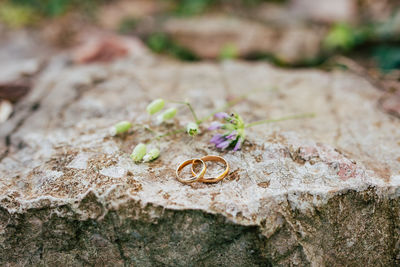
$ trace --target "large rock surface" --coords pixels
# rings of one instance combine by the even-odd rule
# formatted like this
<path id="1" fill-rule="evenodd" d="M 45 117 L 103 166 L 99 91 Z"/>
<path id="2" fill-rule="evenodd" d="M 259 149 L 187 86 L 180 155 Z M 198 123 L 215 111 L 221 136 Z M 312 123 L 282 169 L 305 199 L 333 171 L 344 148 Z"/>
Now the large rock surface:
<path id="1" fill-rule="evenodd" d="M 212 59 L 218 58 L 223 51 L 228 45 L 233 46 L 236 51 L 237 55 L 242 57 L 251 55 L 255 53 L 267 54 L 271 54 L 281 61 L 294 64 L 313 60 L 320 55 L 321 43 L 326 33 L 326 28 L 315 26 L 313 29 L 301 23 L 297 23 L 292 25 L 268 25 L 247 19 L 217 15 L 207 15 L 201 17 L 168 19 L 163 25 L 166 33 L 167 33 L 182 46 L 187 48 L 202 58 Z"/>
<path id="2" fill-rule="evenodd" d="M 362 78 L 350 73 L 335 71 L 330 73 L 314 70 L 280 70 L 265 64 L 250 64 L 239 62 L 182 64 L 163 60 L 145 54 L 128 58 L 106 65 L 73 66 L 62 56 L 54 57 L 38 77 L 30 94 L 16 106 L 13 117 L 0 127 L 1 144 L 0 185 L 0 266 L 79 266 L 84 265 L 107 266 L 277 266 L 393 266 L 400 263 L 400 120 L 381 111 L 377 103 L 382 93 Z M 189 99 L 203 117 L 227 100 L 255 88 L 275 88 L 279 90 L 261 90 L 233 108 L 247 121 L 307 112 L 316 112 L 316 118 L 289 121 L 248 129 L 248 140 L 240 152 L 220 152 L 207 142 L 212 135 L 204 129 L 200 136 L 191 138 L 183 134 L 169 137 L 160 141 L 161 157 L 153 163 L 134 164 L 128 156 L 135 144 L 150 140 L 150 133 L 135 127 L 134 132 L 121 137 L 108 137 L 108 127 L 121 120 L 131 120 L 136 123 L 151 123 L 144 111 L 150 100 L 159 97 L 178 100 Z M 174 168 L 184 159 L 215 154 L 226 157 L 232 167 L 229 176 L 220 183 L 185 185 L 175 179 Z M 190 120 L 190 114 L 182 107 L 177 122 L 183 125 Z"/>

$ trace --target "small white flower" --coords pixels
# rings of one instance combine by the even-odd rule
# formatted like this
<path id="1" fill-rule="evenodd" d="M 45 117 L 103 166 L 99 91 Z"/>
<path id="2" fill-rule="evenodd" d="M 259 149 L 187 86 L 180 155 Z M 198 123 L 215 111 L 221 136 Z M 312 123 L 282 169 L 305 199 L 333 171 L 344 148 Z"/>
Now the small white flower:
<path id="1" fill-rule="evenodd" d="M 187 133 L 191 136 L 195 136 L 196 135 L 199 133 L 199 129 L 198 124 L 194 123 L 195 122 L 191 122 L 187 124 L 186 129 Z"/>

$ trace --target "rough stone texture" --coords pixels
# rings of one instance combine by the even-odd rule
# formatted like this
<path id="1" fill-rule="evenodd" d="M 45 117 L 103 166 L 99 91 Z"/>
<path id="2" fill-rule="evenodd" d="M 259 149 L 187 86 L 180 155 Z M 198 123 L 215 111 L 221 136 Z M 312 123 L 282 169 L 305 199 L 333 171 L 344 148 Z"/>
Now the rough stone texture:
<path id="1" fill-rule="evenodd" d="M 16 106 L 16 112 L 0 129 L 3 144 L 0 168 L 0 265 L 19 266 L 57 265 L 68 266 L 90 265 L 103 266 L 198 266 L 396 266 L 400 260 L 400 121 L 379 109 L 378 100 L 383 93 L 370 85 L 366 80 L 350 73 L 336 71 L 328 73 L 314 70 L 280 70 L 265 64 L 250 64 L 239 62 L 185 64 L 162 60 L 145 53 L 104 65 L 73 66 L 62 56 L 54 57 L 38 77 L 30 94 Z M 313 111 L 317 113 L 317 118 L 290 121 L 252 128 L 248 132 L 248 140 L 240 152 L 220 152 L 207 143 L 212 134 L 204 130 L 201 135 L 192 139 L 185 135 L 172 136 L 159 142 L 162 154 L 157 161 L 147 164 L 134 164 L 129 158 L 130 151 L 137 143 L 149 140 L 149 133 L 137 128 L 126 136 L 112 138 L 107 135 L 109 126 L 120 120 L 131 120 L 137 123 L 151 123 L 144 111 L 148 102 L 157 97 L 190 100 L 202 116 L 224 104 L 226 100 L 255 88 L 274 88 L 279 90 L 260 90 L 234 108 L 247 121 Z M 183 185 L 175 179 L 174 168 L 184 159 L 207 154 L 223 155 L 229 162 L 232 170 L 227 178 L 218 184 Z M 182 107 L 179 117 L 182 125 L 190 120 L 190 114 Z"/>

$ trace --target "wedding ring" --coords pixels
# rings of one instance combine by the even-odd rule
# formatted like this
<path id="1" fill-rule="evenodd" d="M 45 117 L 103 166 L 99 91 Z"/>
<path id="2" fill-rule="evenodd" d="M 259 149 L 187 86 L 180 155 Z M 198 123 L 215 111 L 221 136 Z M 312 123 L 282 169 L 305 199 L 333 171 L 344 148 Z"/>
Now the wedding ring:
<path id="1" fill-rule="evenodd" d="M 204 173 L 202 177 L 198 178 L 199 183 L 200 182 L 209 183 L 213 183 L 217 182 L 221 180 L 228 174 L 229 170 L 229 165 L 227 161 L 223 158 L 219 156 L 209 155 L 203 157 L 200 159 L 204 162 L 210 161 L 214 161 L 222 163 L 226 166 L 225 170 L 219 175 L 215 178 L 212 177 L 208 178 L 204 178 L 203 179 Z M 194 171 L 193 167 L 195 164 L 195 162 L 193 162 L 191 169 L 193 176 L 198 177 L 198 174 Z"/>
<path id="2" fill-rule="evenodd" d="M 200 159 L 190 159 L 185 161 L 178 166 L 176 170 L 176 174 L 178 181 L 183 182 L 181 183 L 189 184 L 200 180 L 204 175 L 206 171 L 206 165 L 204 161 Z M 190 164 L 192 164 L 192 168 L 193 168 L 193 164 L 197 163 L 195 162 L 199 162 L 201 163 L 203 167 L 199 174 L 194 174 L 194 177 L 190 179 L 182 179 L 179 174 L 182 169 L 186 166 Z"/>

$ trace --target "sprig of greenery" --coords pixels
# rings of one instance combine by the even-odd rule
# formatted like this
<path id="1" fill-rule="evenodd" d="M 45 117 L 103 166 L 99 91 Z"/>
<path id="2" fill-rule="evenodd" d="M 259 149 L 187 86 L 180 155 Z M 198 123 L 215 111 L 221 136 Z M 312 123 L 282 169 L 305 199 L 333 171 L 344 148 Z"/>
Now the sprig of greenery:
<path id="1" fill-rule="evenodd" d="M 177 134 L 186 132 L 190 136 L 194 136 L 200 133 L 199 126 L 206 121 L 215 115 L 218 118 L 224 118 L 226 124 L 220 124 L 222 129 L 229 130 L 223 135 L 218 135 L 213 137 L 214 142 L 218 148 L 224 149 L 230 147 L 234 147 L 234 150 L 238 150 L 245 139 L 245 129 L 263 124 L 301 118 L 314 117 L 315 113 L 308 113 L 283 117 L 279 118 L 261 120 L 245 124 L 242 118 L 237 114 L 229 115 L 223 111 L 227 110 L 246 99 L 252 94 L 267 89 L 263 88 L 256 88 L 229 101 L 224 105 L 216 109 L 203 118 L 199 118 L 192 105 L 189 101 L 181 101 L 158 99 L 153 100 L 146 108 L 147 113 L 151 116 L 158 114 L 156 122 L 161 124 L 174 118 L 178 112 L 175 107 L 170 107 L 165 110 L 167 103 L 173 104 L 184 105 L 189 109 L 194 121 L 188 123 L 185 127 L 162 133 L 153 129 L 148 125 L 136 124 L 154 135 L 147 144 L 139 143 L 133 150 L 131 157 L 133 161 L 138 162 L 144 161 L 147 162 L 157 159 L 161 153 L 158 148 L 147 149 L 153 141 Z M 131 128 L 132 124 L 126 121 L 122 121 L 113 126 L 111 132 L 114 135 L 125 133 Z M 275 90 L 278 88 L 268 88 L 268 90 Z"/>
<path id="2" fill-rule="evenodd" d="M 282 117 L 280 118 L 268 119 L 256 121 L 245 125 L 244 128 L 248 128 L 253 127 L 259 125 L 271 123 L 275 122 L 279 122 L 288 120 L 304 118 L 311 118 L 316 116 L 316 114 L 314 113 L 307 113 L 303 114 L 295 115 Z"/>

